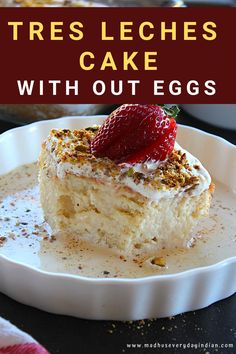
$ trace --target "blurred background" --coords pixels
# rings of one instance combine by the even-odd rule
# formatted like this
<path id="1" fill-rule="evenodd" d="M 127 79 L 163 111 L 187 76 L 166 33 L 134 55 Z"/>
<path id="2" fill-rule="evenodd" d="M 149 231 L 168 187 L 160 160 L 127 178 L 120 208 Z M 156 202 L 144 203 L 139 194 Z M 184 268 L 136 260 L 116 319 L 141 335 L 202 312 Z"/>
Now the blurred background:
<path id="1" fill-rule="evenodd" d="M 184 6 L 205 6 L 214 5 L 232 6 L 236 4 L 236 0 L 0 0 L 0 6 L 99 6 L 97 5 L 106 6 L 172 6 L 177 7 Z"/>
<path id="2" fill-rule="evenodd" d="M 215 104 L 209 105 L 195 104 L 193 105 L 179 105 L 180 111 L 177 120 L 178 123 L 194 127 L 222 137 L 235 144 L 236 144 L 236 104 L 226 105 Z M 70 107 L 68 113 L 68 105 L 57 105 L 54 110 L 53 105 L 8 105 L 7 107 L 0 109 L 0 134 L 6 130 L 39 120 L 52 118 L 56 118 L 71 115 L 71 111 L 74 115 L 109 114 L 120 105 L 92 105 L 75 105 L 74 110 Z"/>
<path id="3" fill-rule="evenodd" d="M 66 105 L 68 104 L 55 104 L 45 105 L 47 104 L 33 105 L 20 104 L 18 105 L 0 105 L 0 128 L 3 128 L 8 123 L 12 123 L 12 127 L 34 122 L 40 120 L 56 118 L 68 116 L 90 115 L 101 114 L 109 114 L 119 105 L 114 105 L 110 104 L 106 105 L 90 104 Z M 236 135 L 236 104 L 179 104 L 180 112 L 178 120 L 177 118 L 178 123 L 182 123 L 190 125 L 200 125 L 205 131 L 212 127 L 217 127 L 233 131 L 232 133 Z M 181 117 L 184 117 L 184 121 L 181 121 Z"/>

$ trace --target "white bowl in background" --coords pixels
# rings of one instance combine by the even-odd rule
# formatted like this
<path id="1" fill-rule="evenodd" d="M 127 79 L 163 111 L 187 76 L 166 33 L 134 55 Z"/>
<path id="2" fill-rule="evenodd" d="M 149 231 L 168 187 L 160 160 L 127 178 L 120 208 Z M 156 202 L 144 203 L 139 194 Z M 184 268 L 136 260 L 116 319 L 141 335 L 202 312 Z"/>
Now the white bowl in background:
<path id="1" fill-rule="evenodd" d="M 186 112 L 203 121 L 210 124 L 223 128 L 236 130 L 236 104 L 184 104 L 180 106 L 186 111 Z"/>

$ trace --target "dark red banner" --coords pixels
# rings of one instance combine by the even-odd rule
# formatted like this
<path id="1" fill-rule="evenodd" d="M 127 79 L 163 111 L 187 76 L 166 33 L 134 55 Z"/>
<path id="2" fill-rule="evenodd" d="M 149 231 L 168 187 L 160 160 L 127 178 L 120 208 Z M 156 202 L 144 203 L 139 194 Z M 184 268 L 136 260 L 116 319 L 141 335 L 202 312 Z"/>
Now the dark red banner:
<path id="1" fill-rule="evenodd" d="M 207 8 L 202 8 L 21 8 L 0 8 L 0 103 L 121 103 L 125 102 L 192 103 L 236 103 L 236 52 L 235 48 L 236 24 L 236 8 Z"/>

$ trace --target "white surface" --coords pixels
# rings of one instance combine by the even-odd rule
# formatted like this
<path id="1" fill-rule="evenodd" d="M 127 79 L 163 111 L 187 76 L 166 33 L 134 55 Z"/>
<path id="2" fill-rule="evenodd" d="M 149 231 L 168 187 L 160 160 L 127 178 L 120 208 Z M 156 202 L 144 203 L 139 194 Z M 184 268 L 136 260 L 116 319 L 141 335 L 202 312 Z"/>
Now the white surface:
<path id="1" fill-rule="evenodd" d="M 185 111 L 197 118 L 203 121 L 223 128 L 232 129 L 236 129 L 236 104 L 183 104 L 182 106 Z"/>
<path id="2" fill-rule="evenodd" d="M 51 273 L 39 270 L 29 266 L 26 259 L 24 263 L 16 262 L 0 254 L 0 290 L 9 296 L 23 303 L 54 313 L 70 315 L 92 319 L 130 320 L 154 317 L 165 317 L 205 307 L 214 302 L 232 295 L 236 290 L 236 256 L 213 265 L 205 267 L 192 269 L 178 274 L 161 275 L 135 279 L 100 279 L 88 278 L 66 274 Z M 56 127 L 71 128 L 85 127 L 102 121 L 105 117 L 95 117 L 85 118 L 66 118 L 41 122 L 6 132 L 0 136 L 0 174 L 5 173 L 23 164 L 35 161 L 39 153 L 41 141 L 45 138 L 49 130 Z M 179 127 L 178 140 L 183 146 L 197 156 L 219 182 L 223 183 L 231 190 L 236 192 L 236 147 L 222 139 L 218 138 L 195 129 L 183 126 Z"/>

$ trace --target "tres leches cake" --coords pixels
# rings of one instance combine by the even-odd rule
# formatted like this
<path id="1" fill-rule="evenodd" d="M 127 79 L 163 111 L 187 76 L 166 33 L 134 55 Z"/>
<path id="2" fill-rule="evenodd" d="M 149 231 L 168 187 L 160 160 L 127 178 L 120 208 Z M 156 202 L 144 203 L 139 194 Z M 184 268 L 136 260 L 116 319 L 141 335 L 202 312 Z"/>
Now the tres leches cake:
<path id="1" fill-rule="evenodd" d="M 131 255 L 135 254 L 154 253 L 164 248 L 169 249 L 188 246 L 192 239 L 191 231 L 201 217 L 208 215 L 212 195 L 214 187 L 209 174 L 200 161 L 182 148 L 176 142 L 176 123 L 170 112 L 160 106 L 131 104 L 121 106 L 110 115 L 101 127 L 96 126 L 78 130 L 52 130 L 43 144 L 39 160 L 40 172 L 39 176 L 41 201 L 45 217 L 55 234 L 63 232 L 69 238 L 75 238 L 113 249 L 121 254 Z"/>

